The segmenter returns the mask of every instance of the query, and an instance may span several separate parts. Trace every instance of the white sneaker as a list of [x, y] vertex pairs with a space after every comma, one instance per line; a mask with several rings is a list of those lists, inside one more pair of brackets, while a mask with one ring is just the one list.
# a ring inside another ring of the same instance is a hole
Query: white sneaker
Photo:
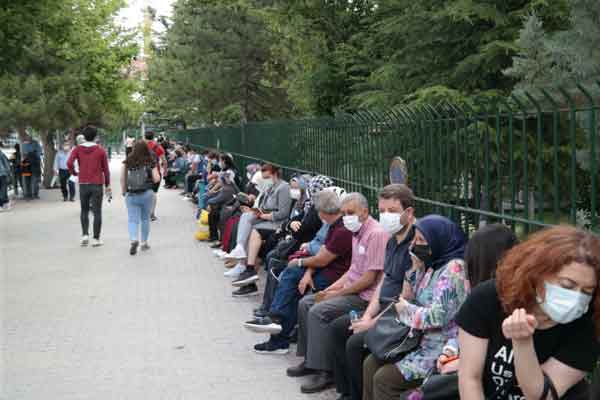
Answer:
[[246, 268], [245, 264], [238, 263], [235, 267], [224, 273], [224, 277], [236, 278], [244, 272], [245, 272]]
[[213, 251], [213, 254], [217, 257], [221, 258], [221, 257], [226, 255], [227, 253], [225, 251], [218, 249], [220, 250], [217, 250]]
[[246, 252], [245, 251], [241, 245], [236, 245], [236, 246], [230, 253], [226, 255], [226, 258], [237, 259], [242, 259], [247, 258]]
[[84, 247], [88, 246], [89, 242], [89, 236], [87, 235], [83, 235], [80, 242], [82, 247]]
[[103, 245], [103, 242], [99, 239], [93, 239], [92, 243], [92, 247], [99, 247]]

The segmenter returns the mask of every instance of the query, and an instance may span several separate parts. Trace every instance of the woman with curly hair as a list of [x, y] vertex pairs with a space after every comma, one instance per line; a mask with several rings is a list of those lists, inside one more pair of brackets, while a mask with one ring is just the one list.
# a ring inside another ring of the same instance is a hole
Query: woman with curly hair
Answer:
[[459, 326], [459, 345], [462, 351], [459, 373], [460, 394], [462, 399], [509, 399], [522, 400], [571, 399], [586, 395], [587, 388], [583, 379], [587, 373], [593, 370], [598, 356], [598, 339], [600, 335], [600, 293], [597, 289], [600, 281], [600, 239], [592, 234], [572, 227], [560, 226], [538, 232], [525, 242], [512, 248], [500, 263], [494, 280], [486, 282], [475, 288], [461, 309], [457, 318]]

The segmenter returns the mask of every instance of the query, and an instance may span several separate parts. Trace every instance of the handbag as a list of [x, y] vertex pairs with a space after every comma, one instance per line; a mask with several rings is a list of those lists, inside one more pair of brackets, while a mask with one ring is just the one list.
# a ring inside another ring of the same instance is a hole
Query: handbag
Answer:
[[391, 363], [396, 362], [419, 346], [422, 335], [421, 331], [413, 329], [397, 320], [395, 309], [393, 307], [396, 303], [390, 303], [381, 313], [374, 327], [368, 330], [365, 336], [365, 342], [366, 346], [370, 351], [379, 361]]
[[450, 374], [434, 374], [427, 378], [421, 387], [422, 396], [422, 400], [456, 400], [460, 398], [459, 390], [458, 375], [457, 373], [452, 373]]

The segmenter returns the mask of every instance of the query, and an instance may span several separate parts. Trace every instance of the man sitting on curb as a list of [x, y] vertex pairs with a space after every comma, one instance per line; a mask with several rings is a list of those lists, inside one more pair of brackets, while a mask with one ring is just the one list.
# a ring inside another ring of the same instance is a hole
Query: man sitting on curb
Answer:
[[359, 313], [366, 309], [380, 279], [384, 263], [385, 249], [389, 235], [376, 220], [370, 216], [367, 199], [361, 193], [350, 193], [342, 200], [342, 209], [344, 226], [353, 233], [352, 248], [352, 263], [349, 270], [338, 280], [323, 291], [314, 295], [305, 296], [300, 302], [298, 312], [299, 329], [297, 355], [306, 359], [299, 365], [288, 369], [287, 374], [292, 377], [312, 374], [313, 378], [310, 382], [301, 386], [302, 393], [316, 393], [333, 386], [334, 338], [331, 331], [331, 322], [340, 316], [352, 311]]
[[318, 194], [315, 204], [320, 218], [330, 227], [324, 244], [315, 256], [291, 261], [286, 269], [281, 273], [279, 285], [276, 291], [268, 316], [263, 318], [257, 318], [244, 324], [246, 328], [255, 332], [272, 334], [269, 341], [255, 345], [254, 349], [257, 353], [278, 354], [287, 354], [289, 350], [289, 336], [297, 321], [298, 301], [311, 290], [316, 291], [323, 290], [335, 282], [346, 273], [351, 263], [352, 251], [352, 233], [343, 226], [341, 210], [341, 200], [335, 191], [325, 190]]

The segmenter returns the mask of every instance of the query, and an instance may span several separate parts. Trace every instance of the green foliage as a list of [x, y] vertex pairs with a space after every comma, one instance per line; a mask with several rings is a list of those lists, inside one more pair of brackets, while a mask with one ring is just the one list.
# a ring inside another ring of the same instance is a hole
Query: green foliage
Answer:
[[574, 81], [584, 81], [600, 75], [600, 50], [597, 45], [600, 40], [600, 2], [593, 0], [568, 0], [569, 24], [565, 24], [560, 31], [553, 31], [547, 28], [539, 16], [533, 13], [526, 18], [518, 39], [517, 44], [520, 50], [514, 58], [514, 65], [505, 71], [506, 75], [510, 76], [519, 80], [519, 87], [526, 89], [537, 85], [564, 84]]
[[276, 39], [275, 32], [266, 24], [263, 13], [250, 2], [233, 0], [223, 1], [189, 0], [175, 3], [172, 21], [150, 64], [150, 75], [146, 95], [151, 109], [165, 114], [170, 117], [179, 116], [191, 121], [204, 122], [231, 120], [233, 110], [239, 110], [240, 120], [257, 120], [288, 114], [290, 107], [282, 84], [284, 68], [273, 55], [270, 46]]

